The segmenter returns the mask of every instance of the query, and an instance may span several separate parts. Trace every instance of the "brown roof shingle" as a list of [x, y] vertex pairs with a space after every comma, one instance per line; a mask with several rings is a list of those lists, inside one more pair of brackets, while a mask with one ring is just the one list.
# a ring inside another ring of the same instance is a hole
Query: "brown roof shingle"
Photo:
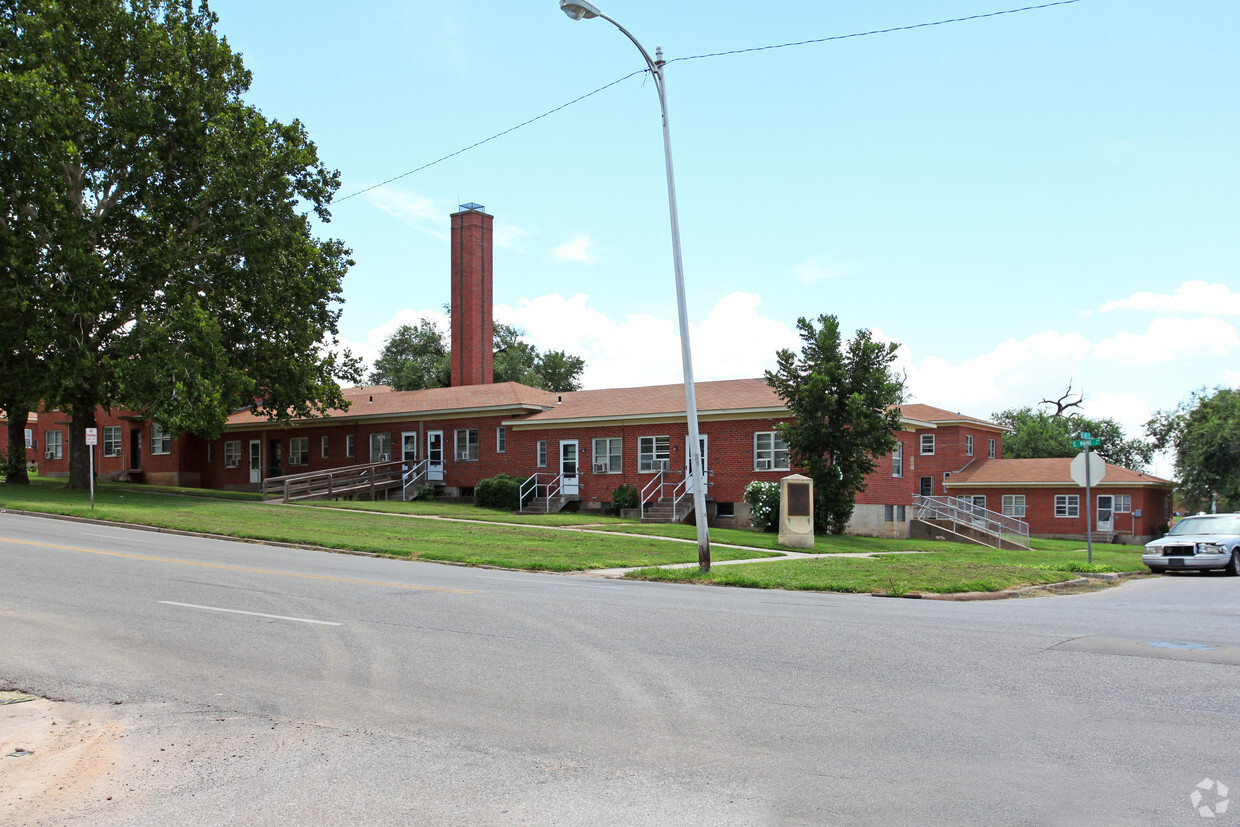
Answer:
[[[1060, 485], [1075, 486], [1070, 473], [1071, 458], [1033, 458], [1029, 459], [999, 459], [978, 461], [961, 471], [953, 474], [945, 483], [946, 488], [977, 486], [1001, 485]], [[1174, 484], [1167, 480], [1112, 464], [1107, 463], [1104, 479], [1096, 484], [1103, 486], [1136, 485], [1170, 486]]]

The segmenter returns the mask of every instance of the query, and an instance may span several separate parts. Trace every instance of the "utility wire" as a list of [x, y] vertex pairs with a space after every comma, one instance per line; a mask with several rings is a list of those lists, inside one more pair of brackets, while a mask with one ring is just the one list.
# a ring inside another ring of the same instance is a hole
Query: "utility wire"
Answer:
[[[1048, 3], [923, 23], [765, 46], [674, 58], [665, 63], [729, 56], [778, 49], [817, 44], [854, 38], [886, 34], [977, 20], [1077, 3], [1082, 0], [1057, 0]], [[333, 200], [330, 204], [335, 205], [419, 172], [495, 140], [567, 108], [638, 75], [647, 73], [649, 69], [644, 67], [570, 101], [493, 135], [394, 177]]]

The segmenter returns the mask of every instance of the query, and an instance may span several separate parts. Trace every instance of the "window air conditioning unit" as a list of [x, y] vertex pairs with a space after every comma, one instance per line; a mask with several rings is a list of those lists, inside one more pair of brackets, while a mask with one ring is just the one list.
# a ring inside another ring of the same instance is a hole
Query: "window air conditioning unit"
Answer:
[[390, 453], [380, 453], [377, 460], [379, 462], [385, 462], [390, 461]]
[[770, 470], [772, 466], [772, 461], [768, 459], [758, 459], [755, 464], [756, 470]]
[[670, 470], [670, 460], [658, 460], [653, 463], [654, 470], [657, 471], [666, 472]]
[[456, 457], [457, 461], [470, 461], [470, 456], [468, 452], [457, 452]]
[[605, 462], [597, 462], [593, 464], [594, 473], [601, 474], [609, 473], [610, 469], [609, 463]]
[[45, 453], [45, 459], [56, 459], [55, 451], [51, 450], [47, 450]]

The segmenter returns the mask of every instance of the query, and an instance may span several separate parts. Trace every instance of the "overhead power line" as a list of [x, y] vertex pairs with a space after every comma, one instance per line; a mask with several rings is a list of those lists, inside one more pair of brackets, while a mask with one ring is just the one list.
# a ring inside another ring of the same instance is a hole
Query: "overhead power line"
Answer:
[[[670, 59], [666, 63], [722, 57], [817, 44], [855, 38], [887, 34], [972, 21], [1078, 3], [1083, 0], [1057, 0], [1052, 2], [955, 18], [785, 43], [703, 54]], [[643, 68], [628, 74], [565, 103], [495, 134], [415, 168], [332, 201], [333, 206], [424, 170], [495, 140], [565, 109], [638, 75], [647, 73], [649, 69]]]

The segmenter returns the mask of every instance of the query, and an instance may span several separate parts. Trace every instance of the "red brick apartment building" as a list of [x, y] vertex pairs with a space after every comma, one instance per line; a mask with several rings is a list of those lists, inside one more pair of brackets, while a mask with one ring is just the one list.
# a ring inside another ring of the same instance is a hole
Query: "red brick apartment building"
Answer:
[[[475, 203], [452, 215], [452, 385], [446, 388], [401, 392], [385, 387], [347, 388], [348, 409], [329, 411], [326, 417], [274, 424], [245, 410], [231, 416], [223, 435], [213, 440], [170, 434], [138, 415], [99, 412], [98, 473], [107, 478], [224, 489], [255, 490], [270, 477], [385, 461], [427, 462], [429, 481], [451, 495], [468, 496], [480, 480], [501, 473], [561, 478], [565, 494], [585, 509], [606, 507], [620, 484], [646, 489], [658, 478], [682, 481], [687, 463], [687, 430], [683, 384], [556, 393], [513, 383], [492, 383], [493, 325], [491, 311], [492, 217]], [[879, 463], [858, 500], [849, 532], [876, 536], [907, 537], [916, 495], [966, 497], [972, 504], [1026, 519], [1033, 535], [1084, 536], [1084, 492], [1069, 479], [1068, 460], [1002, 460], [1003, 426], [928, 405], [904, 404], [898, 449]], [[751, 480], [775, 481], [795, 470], [774, 427], [789, 416], [783, 402], [760, 377], [696, 383], [709, 520], [716, 526], [749, 527], [742, 491]], [[1099, 516], [1108, 515], [1107, 532], [1136, 540], [1152, 536], [1170, 513], [1171, 482], [1109, 465], [1105, 479], [1095, 489]], [[67, 475], [67, 421], [54, 411], [41, 413], [37, 421], [40, 472], [45, 476]]]

